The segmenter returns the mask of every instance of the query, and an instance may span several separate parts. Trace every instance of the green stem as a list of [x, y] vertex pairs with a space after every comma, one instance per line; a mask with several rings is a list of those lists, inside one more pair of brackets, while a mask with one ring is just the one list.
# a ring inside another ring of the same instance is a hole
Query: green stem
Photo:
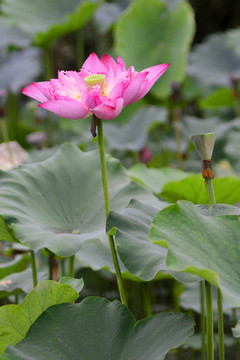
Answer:
[[225, 359], [224, 340], [224, 331], [223, 316], [222, 297], [221, 291], [218, 287], [217, 291], [217, 295], [218, 313], [218, 327], [219, 345], [219, 360], [223, 360]]
[[[110, 210], [110, 204], [108, 188], [107, 173], [105, 154], [104, 147], [103, 126], [102, 121], [101, 119], [97, 119], [98, 129], [98, 142], [100, 158], [102, 175], [102, 181], [104, 194], [105, 206], [106, 220]], [[122, 303], [127, 306], [127, 298], [124, 287], [123, 281], [119, 264], [113, 236], [112, 235], [108, 235], [111, 252], [117, 280], [120, 297]]]
[[75, 255], [74, 255], [70, 257], [69, 260], [69, 277], [75, 278], [74, 277], [74, 267]]
[[38, 283], [37, 274], [36, 263], [35, 258], [35, 254], [33, 250], [30, 250], [31, 263], [32, 269], [32, 273], [33, 283], [34, 287], [36, 287]]
[[[207, 179], [207, 187], [208, 191], [209, 197], [210, 210], [212, 207], [212, 206], [216, 204], [215, 195], [213, 185], [212, 179], [208, 178]], [[211, 212], [211, 210], [209, 211]]]
[[54, 255], [50, 250], [49, 253], [48, 263], [49, 271], [49, 280], [52, 280], [53, 278], [53, 261]]
[[[223, 360], [225, 359], [224, 340], [224, 328], [223, 317], [222, 302], [222, 298], [221, 291], [218, 287], [217, 290], [217, 295], [218, 315], [218, 326], [219, 346], [219, 360]], [[209, 195], [210, 213], [211, 215], [212, 206], [216, 203], [214, 190], [212, 181], [213, 180], [208, 178], [207, 181], [207, 186]]]
[[212, 285], [208, 282], [205, 283], [206, 295], [206, 302], [207, 322], [207, 340], [208, 338], [207, 344], [207, 348], [208, 360], [214, 360], [214, 338], [213, 319], [212, 299], [211, 286]]
[[206, 333], [205, 315], [205, 301], [204, 303], [205, 298], [205, 294], [204, 287], [205, 283], [204, 280], [200, 282], [200, 286], [201, 302], [201, 335], [202, 351], [201, 349], [202, 355], [202, 360], [205, 360], [206, 356], [206, 336], [205, 331]]

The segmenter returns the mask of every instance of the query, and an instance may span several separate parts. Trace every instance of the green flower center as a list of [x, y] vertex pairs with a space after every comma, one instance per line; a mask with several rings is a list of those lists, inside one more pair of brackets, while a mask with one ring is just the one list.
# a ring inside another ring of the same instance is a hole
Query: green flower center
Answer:
[[84, 80], [86, 84], [89, 88], [90, 91], [92, 87], [98, 84], [100, 85], [101, 90], [103, 90], [103, 88], [106, 76], [102, 74], [93, 74], [84, 78]]

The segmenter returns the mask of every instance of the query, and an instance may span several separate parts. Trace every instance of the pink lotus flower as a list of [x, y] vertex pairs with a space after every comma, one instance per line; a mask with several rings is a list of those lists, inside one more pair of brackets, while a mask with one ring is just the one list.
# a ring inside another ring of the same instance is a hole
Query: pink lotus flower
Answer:
[[144, 97], [158, 79], [166, 70], [170, 64], [164, 64], [153, 66], [137, 73], [132, 65], [127, 71], [125, 64], [121, 58], [117, 57], [117, 63], [108, 55], [104, 55], [99, 59], [95, 53], [92, 53], [84, 63], [80, 72], [72, 71], [59, 71], [58, 75], [58, 79], [52, 79], [48, 81], [33, 83], [22, 90], [22, 93], [35, 99], [41, 102], [40, 107], [48, 110], [62, 117], [72, 119], [79, 119], [87, 117], [93, 114], [98, 118], [105, 120], [109, 120], [115, 118], [121, 111], [123, 107], [139, 100]]

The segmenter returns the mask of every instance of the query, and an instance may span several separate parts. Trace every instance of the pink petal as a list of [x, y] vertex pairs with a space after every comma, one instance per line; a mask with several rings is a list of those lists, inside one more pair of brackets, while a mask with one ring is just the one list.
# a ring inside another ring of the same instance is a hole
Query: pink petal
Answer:
[[22, 89], [22, 93], [40, 102], [42, 102], [46, 101], [50, 99], [50, 95], [48, 90], [49, 86], [49, 82], [48, 81], [44, 81], [44, 82], [33, 83], [26, 87]]
[[113, 101], [109, 101], [109, 100], [105, 103], [103, 103], [91, 110], [98, 118], [105, 120], [109, 120], [113, 119], [119, 115], [123, 107], [123, 100], [124, 99], [120, 98]]
[[[102, 73], [106, 74], [106, 69], [102, 62], [101, 62], [95, 53], [91, 53], [84, 63], [81, 70], [82, 72], [82, 70], [89, 74], [95, 74]], [[87, 74], [86, 75], [87, 77]]]
[[126, 66], [123, 60], [119, 57], [117, 57], [117, 69], [116, 74], [118, 75], [122, 72], [126, 71]]
[[167, 69], [170, 64], [160, 64], [162, 65], [158, 65], [147, 68], [140, 72], [141, 73], [149, 72], [145, 80], [139, 93], [134, 100], [135, 103], [137, 101], [144, 97], [154, 84], [159, 78]]
[[85, 104], [87, 108], [91, 110], [92, 109], [96, 107], [102, 103], [104, 99], [102, 95], [101, 96], [100, 87], [98, 84], [93, 87], [92, 87], [91, 91], [85, 98]]
[[111, 80], [113, 80], [115, 77], [117, 66], [117, 65], [113, 58], [110, 56], [106, 54], [104, 54], [100, 59], [100, 60], [105, 67], [107, 71], [107, 77]]
[[142, 73], [138, 73], [132, 80], [131, 79], [129, 85], [125, 88], [123, 92], [124, 106], [125, 106], [136, 101], [135, 99], [138, 95], [145, 80], [148, 74], [148, 72], [140, 72]]
[[38, 105], [40, 106], [40, 107], [50, 111], [59, 116], [70, 119], [81, 119], [87, 117], [91, 115], [91, 113], [80, 101], [69, 98], [66, 100], [51, 100]]
[[58, 79], [62, 85], [72, 90], [81, 89], [83, 85], [84, 87], [86, 86], [84, 81], [83, 81], [79, 75], [79, 73], [75, 71], [65, 71], [67, 72], [62, 71], [58, 71]]
[[124, 81], [121, 81], [115, 85], [111, 91], [108, 97], [109, 99], [114, 100], [118, 98], [122, 98], [123, 97], [124, 85]]

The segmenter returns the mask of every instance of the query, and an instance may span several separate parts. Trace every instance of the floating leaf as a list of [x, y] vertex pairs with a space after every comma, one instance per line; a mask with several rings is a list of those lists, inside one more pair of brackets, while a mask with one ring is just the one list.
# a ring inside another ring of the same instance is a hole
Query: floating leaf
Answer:
[[[206, 204], [209, 202], [207, 192], [204, 186], [204, 181], [201, 175], [192, 175], [182, 180], [170, 182], [164, 186], [160, 195], [166, 200], [170, 202], [175, 202], [178, 200], [188, 200], [196, 204]], [[217, 203], [228, 204], [233, 205], [240, 201], [240, 180], [234, 177], [230, 176], [229, 177], [219, 178], [215, 179], [213, 183]]]
[[165, 108], [154, 106], [148, 106], [139, 110], [133, 115], [128, 123], [119, 129], [119, 125], [107, 124], [105, 130], [105, 134], [110, 148], [112, 149], [136, 152], [142, 150], [147, 140], [147, 133], [151, 125], [161, 123], [165, 123], [167, 119], [167, 112]]
[[134, 180], [145, 186], [151, 190], [155, 193], [160, 193], [163, 186], [167, 183], [171, 181], [177, 180], [181, 180], [190, 175], [188, 173], [167, 167], [162, 168], [158, 169], [146, 167], [144, 164], [137, 164], [133, 166], [128, 170], [128, 175]]
[[24, 339], [30, 327], [43, 312], [52, 305], [59, 304], [66, 302], [73, 302], [78, 298], [79, 294], [69, 285], [60, 284], [54, 281], [46, 280], [41, 282], [27, 295], [22, 303], [18, 305], [5, 305], [0, 308], [0, 352], [1, 354], [9, 343], [14, 345]]
[[168, 244], [169, 250], [167, 257], [167, 266], [176, 271], [185, 271], [200, 276], [221, 289], [225, 302], [233, 306], [240, 306], [240, 286], [239, 281], [240, 265], [239, 261], [240, 241], [240, 224], [238, 216], [204, 216], [197, 211], [192, 203], [184, 201], [178, 203], [162, 210], [155, 218], [152, 224], [150, 234], [150, 240], [153, 242]]
[[[27, 165], [8, 173], [0, 173], [0, 212], [3, 216], [12, 218], [14, 233], [23, 244], [35, 250], [46, 247], [59, 256], [72, 256], [86, 240], [100, 238], [105, 234], [105, 222], [104, 199], [99, 154], [95, 151], [84, 153], [72, 144], [65, 144], [55, 155], [43, 162]], [[146, 189], [130, 180], [119, 161], [108, 156], [107, 163], [109, 182], [110, 203], [113, 210], [118, 210], [126, 206], [133, 197], [145, 202], [156, 203], [157, 199]]]
[[2, 359], [7, 360], [25, 360], [29, 359], [42, 360], [48, 360], [51, 353], [51, 360], [93, 360], [97, 359], [102, 360], [106, 359], [113, 360], [125, 360], [129, 359], [134, 360], [163, 360], [170, 349], [175, 348], [186, 342], [188, 338], [193, 332], [193, 319], [186, 314], [179, 314], [161, 313], [136, 322], [132, 315], [127, 308], [118, 301], [111, 302], [102, 298], [90, 297], [85, 299], [80, 304], [65, 304], [54, 306], [47, 310], [33, 325], [29, 331], [25, 339], [15, 347], [9, 346], [5, 352]]
[[185, 1], [179, 2], [175, 8], [171, 10], [162, 1], [156, 0], [137, 0], [132, 3], [128, 10], [120, 18], [115, 27], [115, 37], [116, 41], [115, 48], [115, 52], [121, 56], [127, 62], [128, 66], [134, 64], [137, 70], [141, 70], [150, 66], [162, 63], [170, 63], [171, 65], [167, 71], [156, 84], [151, 92], [157, 97], [163, 97], [169, 95], [171, 90], [169, 85], [174, 81], [182, 82], [184, 76], [186, 59], [194, 33], [194, 16], [193, 11], [189, 4]]
[[45, 0], [37, 1], [37, 0], [29, 2], [28, 0], [2, 0], [2, 11], [6, 20], [9, 24], [17, 26], [20, 29], [33, 37], [35, 45], [45, 46], [49, 45], [57, 38], [61, 35], [78, 30], [90, 20], [92, 14], [99, 4], [99, 0], [90, 0], [86, 1], [82, 0], [68, 0], [67, 2], [64, 0]]

